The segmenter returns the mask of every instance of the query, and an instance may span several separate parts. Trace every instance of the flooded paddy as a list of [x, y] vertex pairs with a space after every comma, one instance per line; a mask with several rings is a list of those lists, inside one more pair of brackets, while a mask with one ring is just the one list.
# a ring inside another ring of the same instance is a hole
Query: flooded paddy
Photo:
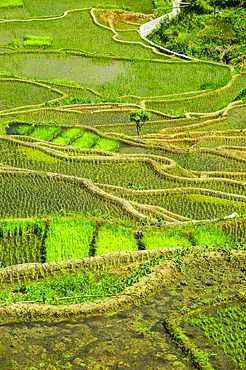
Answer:
[[175, 301], [179, 300], [178, 296], [173, 295], [171, 291], [166, 290], [157, 294], [142, 307], [134, 307], [109, 316], [88, 318], [78, 322], [65, 322], [57, 323], [39, 322], [9, 323], [1, 326], [0, 358], [2, 365], [1, 369], [20, 369], [24, 370], [45, 368], [50, 370], [70, 368], [76, 370], [81, 368], [90, 370], [99, 369], [147, 369], [193, 369], [192, 364], [186, 359], [181, 350], [176, 347], [172, 342], [162, 323], [163, 315]]
[[[51, 322], [44, 321], [28, 322], [15, 322], [9, 323], [5, 320], [1, 326], [0, 353], [1, 369], [36, 370], [45, 368], [50, 370], [67, 369], [95, 369], [110, 370], [125, 369], [148, 370], [152, 369], [179, 370], [195, 369], [193, 364], [177, 345], [173, 341], [164, 325], [164, 318], [202, 301], [213, 299], [221, 294], [227, 298], [239, 292], [244, 292], [246, 287], [245, 272], [245, 258], [234, 258], [230, 260], [207, 261], [205, 257], [189, 264], [185, 264], [177, 260], [177, 267], [169, 284], [156, 294], [121, 311], [106, 313], [102, 316], [89, 317], [75, 321]], [[180, 326], [188, 338], [208, 353], [210, 363], [214, 369], [230, 370], [234, 368], [230, 358], [223, 353], [221, 347], [202, 337], [200, 329], [191, 327], [181, 321]], [[205, 304], [203, 310], [207, 313], [209, 309]], [[235, 304], [231, 302], [228, 307]]]

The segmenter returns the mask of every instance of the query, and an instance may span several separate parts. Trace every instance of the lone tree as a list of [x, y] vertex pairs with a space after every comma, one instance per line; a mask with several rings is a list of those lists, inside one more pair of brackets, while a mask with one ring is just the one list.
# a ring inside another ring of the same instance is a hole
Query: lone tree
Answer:
[[136, 123], [137, 135], [141, 137], [141, 129], [144, 123], [145, 122], [150, 120], [151, 116], [150, 112], [149, 112], [145, 110], [134, 110], [129, 113], [129, 116], [130, 120], [135, 122]]

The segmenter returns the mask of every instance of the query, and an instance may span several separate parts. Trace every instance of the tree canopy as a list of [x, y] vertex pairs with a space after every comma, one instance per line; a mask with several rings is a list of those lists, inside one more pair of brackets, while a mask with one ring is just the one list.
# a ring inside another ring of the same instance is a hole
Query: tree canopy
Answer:
[[135, 122], [136, 123], [137, 135], [140, 136], [141, 136], [141, 128], [144, 122], [149, 121], [151, 117], [151, 113], [145, 110], [142, 110], [138, 109], [140, 110], [135, 110], [130, 112], [129, 115], [130, 120]]

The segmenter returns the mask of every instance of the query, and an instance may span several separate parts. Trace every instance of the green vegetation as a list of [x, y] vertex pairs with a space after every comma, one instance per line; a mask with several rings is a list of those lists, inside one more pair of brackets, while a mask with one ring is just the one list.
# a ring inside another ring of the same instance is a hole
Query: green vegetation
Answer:
[[245, 369], [245, 335], [246, 323], [244, 311], [245, 309], [245, 302], [238, 305], [231, 305], [231, 307], [213, 309], [213, 316], [209, 313], [203, 313], [199, 314], [195, 317], [189, 319], [188, 323], [193, 326], [197, 326], [201, 328], [206, 339], [214, 342], [214, 344], [219, 345], [227, 356], [229, 356], [237, 369]]
[[0, 180], [1, 189], [5, 189], [4, 190], [1, 200], [2, 207], [0, 213], [0, 218], [21, 218], [32, 217], [50, 214], [58, 214], [65, 211], [65, 213], [80, 213], [84, 214], [88, 213], [93, 214], [97, 209], [98, 214], [102, 213], [111, 217], [122, 217], [123, 219], [131, 217], [126, 215], [119, 209], [104, 199], [98, 199], [94, 195], [89, 193], [81, 186], [74, 186], [69, 183], [69, 179], [52, 176], [44, 174], [30, 176], [30, 173], [21, 174], [17, 171], [9, 175], [7, 171], [1, 173]]
[[138, 249], [136, 241], [131, 230], [124, 229], [119, 226], [107, 224], [100, 227], [98, 234], [95, 241], [95, 254], [98, 255], [115, 252], [130, 250], [136, 250]]
[[[46, 220], [38, 219], [31, 221], [3, 221], [0, 226], [1, 265], [5, 267], [15, 263], [45, 262], [57, 262], [61, 260], [69, 260], [87, 257], [95, 254], [98, 255], [126, 250], [170, 248], [187, 248], [192, 246], [211, 247], [222, 249], [232, 249], [245, 240], [244, 218], [234, 220], [229, 224], [224, 221], [219, 222], [215, 225], [205, 225], [201, 223], [197, 225], [185, 225], [179, 228], [163, 230], [142, 230], [139, 237], [134, 236], [134, 224], [125, 222], [122, 226], [118, 222], [109, 223], [105, 221], [102, 226], [99, 217], [108, 218], [109, 214], [101, 212], [92, 208], [91, 212], [84, 212], [84, 217], [70, 212], [70, 216], [63, 216], [69, 213], [63, 209], [59, 209], [59, 216], [46, 216]], [[43, 214], [49, 209], [42, 209]], [[141, 246], [137, 245], [139, 240]]]
[[[67, 337], [58, 344], [54, 334], [46, 333], [55, 343], [48, 351], [39, 344], [33, 353], [34, 343], [29, 337], [25, 342], [13, 331], [7, 336], [3, 333], [0, 348], [2, 369], [70, 368], [81, 366], [89, 369], [134, 368], [177, 370], [192, 368], [211, 370], [245, 369], [245, 318], [242, 313], [245, 307], [246, 178], [245, 121], [246, 110], [245, 101], [246, 77], [245, 72], [245, 6], [241, 0], [197, 0], [181, 4], [181, 13], [168, 22], [164, 22], [151, 38], [168, 48], [203, 60], [189, 61], [162, 53], [140, 38], [139, 26], [155, 17], [170, 11], [170, 0], [141, 1], [119, 0], [72, 0], [68, 1], [42, 0], [20, 2], [8, 0], [1, 2], [0, 37], [0, 82], [1, 86], [0, 109], [0, 281], [0, 317], [3, 323], [14, 321], [19, 328], [21, 321], [60, 320], [84, 320], [75, 345]], [[94, 319], [87, 325], [85, 316], [109, 314], [131, 304], [128, 311], [111, 318], [106, 325], [101, 317], [99, 334], [93, 334]], [[119, 337], [127, 332], [129, 325], [131, 342], [120, 342]], [[42, 305], [25, 306], [10, 304], [32, 300]], [[33, 360], [19, 365], [19, 355]], [[163, 323], [167, 331], [164, 337], [158, 334]], [[95, 304], [86, 303], [86, 312], [82, 303], [100, 298]], [[69, 324], [72, 329], [80, 328], [81, 322]], [[112, 329], [115, 322], [118, 332], [114, 336]], [[67, 307], [52, 307], [43, 304], [63, 305]], [[151, 303], [148, 295], [156, 293]], [[107, 329], [107, 335], [102, 334], [102, 327]], [[177, 343], [172, 349], [171, 338]], [[65, 298], [83, 295], [90, 297]], [[151, 351], [150, 360], [145, 355]], [[32, 266], [16, 266], [24, 263]], [[16, 334], [18, 347], [13, 338]]]
[[71, 129], [67, 129], [62, 132], [61, 135], [52, 140], [52, 142], [56, 143], [65, 144], [69, 144], [73, 141], [78, 137], [82, 135], [83, 134], [83, 130], [78, 128], [73, 128]]
[[[19, 301], [41, 300], [42, 302], [46, 299], [82, 295], [93, 295], [112, 294], [119, 293], [122, 289], [121, 284], [122, 276], [110, 275], [106, 273], [94, 271], [90, 273], [64, 273], [60, 276], [55, 278], [48, 278], [35, 284], [26, 282], [21, 283], [11, 289], [7, 289], [4, 293], [1, 294], [0, 300], [3, 302], [8, 302], [10, 295], [12, 300]], [[81, 298], [71, 300], [70, 304], [83, 302], [85, 299]], [[69, 303], [65, 300], [63, 301], [50, 301], [54, 304], [65, 304]], [[86, 300], [93, 300], [93, 298], [87, 297]]]
[[144, 0], [140, 2], [136, 2], [134, 3], [130, 0], [113, 0], [83, 0], [82, 5], [80, 0], [70, 0], [69, 5], [65, 2], [61, 3], [53, 0], [52, 1], [46, 0], [43, 1], [39, 0], [34, 3], [32, 0], [26, 0], [25, 5], [27, 9], [31, 16], [38, 16], [49, 15], [60, 14], [69, 9], [77, 9], [85, 7], [100, 7], [104, 8], [106, 7], [111, 8], [122, 9], [122, 7], [126, 9], [130, 9], [137, 12], [150, 13], [153, 11], [153, 2], [150, 0]]
[[[180, 62], [168, 62], [140, 60], [118, 60], [98, 58], [81, 58], [85, 55], [77, 56], [60, 54], [52, 55], [40, 51], [36, 54], [26, 52], [18, 55], [8, 54], [3, 55], [0, 61], [0, 70], [4, 70], [7, 72], [14, 72], [23, 77], [55, 80], [63, 78], [76, 81], [83, 87], [90, 88], [98, 92], [101, 96], [101, 101], [113, 101], [121, 96], [130, 95], [135, 95], [141, 97], [163, 96], [163, 95], [211, 89], [216, 89], [222, 87], [228, 83], [231, 77], [231, 73], [228, 67], [209, 64], [202, 62], [191, 62], [187, 64]], [[58, 90], [62, 90], [62, 86], [57, 86]], [[71, 104], [80, 103], [72, 100]], [[197, 79], [193, 78], [196, 73]], [[75, 96], [79, 91], [74, 92]], [[128, 97], [128, 102], [132, 102]], [[235, 96], [239, 94], [240, 90]], [[153, 80], [155, 81], [154, 87]]]
[[75, 146], [83, 148], [89, 148], [96, 144], [99, 139], [99, 136], [91, 132], [84, 132], [84, 134], [79, 138], [74, 141], [73, 141], [72, 145]]
[[120, 145], [117, 141], [105, 138], [100, 138], [96, 143], [94, 147], [92, 148], [96, 149], [100, 149], [108, 151], [114, 151], [118, 150]]
[[60, 131], [60, 129], [59, 127], [41, 126], [36, 128], [31, 132], [31, 136], [34, 138], [45, 140], [50, 140], [54, 138]]
[[16, 130], [15, 133], [18, 135], [27, 135], [31, 133], [34, 129], [34, 127], [27, 125], [21, 125], [23, 126], [19, 126]]
[[38, 47], [38, 48], [43, 47], [41, 48], [46, 48], [51, 46], [51, 41], [50, 36], [40, 35], [32, 35], [26, 34], [24, 37], [24, 39], [23, 46], [27, 48]]
[[100, 295], [116, 295], [120, 293], [126, 288], [137, 282], [144, 276], [150, 273], [153, 267], [159, 262], [160, 258], [153, 258], [151, 261], [140, 264], [129, 271], [118, 274], [108, 271], [104, 272], [94, 270], [85, 272], [77, 271], [76, 273], [63, 271], [61, 269], [60, 273], [53, 277], [46, 277], [37, 282], [27, 281], [20, 282], [18, 285], [7, 286], [5, 290], [0, 292], [0, 302], [9, 302], [9, 298], [13, 302], [32, 300], [40, 300], [41, 304], [47, 300], [53, 304], [67, 304], [67, 300], [52, 300], [53, 298], [72, 297], [78, 295], [99, 295], [99, 297], [86, 297], [76, 298], [71, 301], [73, 304], [85, 301], [92, 301], [96, 299], [101, 299]]
[[185, 237], [176, 233], [169, 232], [164, 234], [160, 233], [149, 232], [149, 233], [144, 234], [142, 241], [145, 247], [145, 249], [155, 249], [164, 248], [183, 247], [190, 247], [192, 244], [187, 237]]
[[12, 265], [23, 263], [38, 262], [42, 262], [43, 252], [43, 240], [45, 233], [45, 226], [43, 221], [39, 220], [35, 221], [24, 221], [20, 222], [16, 221], [5, 221], [1, 223], [0, 228], [0, 264], [1, 268]]
[[246, 11], [243, 2], [237, 1], [212, 2], [207, 1], [199, 2], [197, 1], [183, 7], [180, 14], [169, 21], [162, 24], [158, 30], [154, 31], [150, 38], [154, 41], [175, 52], [188, 55], [197, 58], [211, 60], [218, 62], [229, 63], [235, 65], [244, 70], [246, 23], [245, 19]]
[[203, 228], [199, 228], [195, 230], [192, 236], [195, 245], [221, 247], [225, 247], [226, 245], [233, 246], [233, 243], [230, 237], [224, 234], [218, 230], [218, 228], [217, 228], [209, 226]]
[[[53, 91], [46, 86], [42, 86], [26, 81], [12, 80], [11, 78], [7, 79], [0, 79], [1, 93], [0, 110], [8, 110], [14, 108], [25, 106], [26, 107], [30, 105], [42, 104], [46, 102], [51, 100], [60, 98], [61, 94], [56, 91]], [[25, 93], [28, 89], [28, 94]]]
[[75, 219], [59, 219], [55, 220], [50, 224], [45, 242], [46, 257], [46, 261], [50, 262], [74, 259], [88, 257], [89, 253], [89, 246], [92, 239], [92, 235], [95, 227], [95, 222], [96, 221], [79, 217]]
[[23, 5], [24, 5], [22, 0], [1, 0], [0, 3], [0, 8], [14, 8], [23, 7]]
[[170, 0], [155, 0], [153, 1], [155, 5], [156, 11], [155, 11], [157, 16], [161, 16], [165, 14], [170, 13], [172, 9], [172, 4]]
[[143, 110], [134, 110], [136, 111], [131, 111], [129, 114], [130, 121], [134, 121], [136, 125], [137, 133], [138, 136], [141, 136], [141, 129], [143, 125], [145, 122], [150, 120], [151, 116], [150, 112]]

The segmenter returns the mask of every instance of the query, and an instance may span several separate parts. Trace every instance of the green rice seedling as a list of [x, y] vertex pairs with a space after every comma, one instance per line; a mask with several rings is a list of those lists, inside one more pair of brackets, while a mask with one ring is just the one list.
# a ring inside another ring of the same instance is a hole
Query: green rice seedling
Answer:
[[48, 141], [54, 138], [60, 131], [60, 127], [43, 126], [39, 126], [32, 131], [31, 136], [35, 138], [44, 140]]
[[192, 244], [189, 239], [185, 237], [178, 234], [170, 234], [172, 235], [158, 233], [154, 232], [145, 232], [142, 241], [145, 247], [145, 249], [156, 249], [163, 248], [184, 247], [190, 247]]
[[98, 140], [99, 138], [99, 136], [93, 133], [89, 132], [85, 132], [81, 137], [71, 143], [72, 146], [75, 146], [83, 148], [89, 148], [93, 146]]
[[22, 0], [0, 0], [0, 8], [14, 8], [23, 7], [24, 5]]
[[70, 0], [69, 7], [67, 3], [45, 0], [42, 2], [35, 3], [31, 0], [25, 0], [25, 4], [28, 10], [32, 16], [52, 15], [56, 14], [60, 14], [64, 12], [69, 9], [76, 9], [84, 7], [92, 7], [114, 9], [119, 9], [126, 8], [136, 12], [140, 12], [148, 14], [153, 12], [153, 2], [150, 0], [145, 0], [134, 2], [134, 3], [130, 0], [124, 0], [124, 2], [121, 0], [114, 0], [112, 3], [112, 0], [88, 0], [82, 3], [78, 0]]
[[172, 193], [172, 191], [161, 194], [150, 194], [146, 193], [144, 194], [140, 192], [138, 194], [130, 195], [122, 195], [124, 198], [134, 200], [141, 204], [147, 204], [164, 208], [170, 212], [196, 220], [203, 220], [221, 218], [236, 212], [239, 214], [244, 214], [246, 205], [244, 201], [230, 199], [226, 199], [214, 196], [196, 194], [195, 187], [194, 190], [191, 189], [184, 194], [182, 190], [180, 193]]
[[0, 266], [4, 267], [16, 264], [35, 262], [41, 262], [43, 253], [42, 250], [43, 240], [45, 233], [45, 226], [43, 221], [37, 221], [4, 221], [0, 226]]
[[10, 81], [7, 80], [3, 81], [0, 79], [1, 96], [0, 105], [0, 110], [7, 110], [13, 108], [24, 106], [44, 103], [47, 101], [61, 97], [61, 94], [48, 89], [48, 88], [31, 83], [12, 80]]
[[52, 46], [51, 45], [51, 41], [50, 36], [42, 35], [34, 35], [26, 34], [24, 37], [23, 46], [28, 48], [36, 47], [40, 48], [40, 47], [44, 48]]
[[[245, 323], [245, 302], [242, 303], [222, 308], [217, 308], [210, 312], [205, 312], [195, 316], [195, 319], [190, 317], [188, 319], [188, 323], [193, 326], [195, 325], [202, 329], [204, 335], [209, 341], [209, 342], [217, 345], [224, 351], [225, 355], [231, 357], [237, 369], [244, 370], [245, 366], [244, 357], [245, 359], [245, 330], [239, 327], [241, 323]], [[209, 317], [212, 313], [213, 317]]]
[[72, 126], [72, 125], [79, 124], [83, 124], [83, 121], [82, 123], [80, 122], [83, 115], [83, 114], [71, 112], [61, 111], [55, 110], [51, 108], [47, 109], [47, 107], [45, 110], [39, 109], [40, 110], [19, 112], [16, 116], [17, 117], [21, 119], [23, 121], [28, 123], [29, 122], [33, 123], [34, 121], [39, 123], [44, 122], [52, 122], [50, 121], [56, 122], [54, 121], [59, 122], [60, 125], [64, 125], [68, 124]]
[[[122, 96], [129, 95], [150, 98], [171, 94], [178, 94], [186, 92], [201, 91], [200, 86], [206, 81], [214, 81], [218, 87], [222, 87], [228, 83], [231, 77], [230, 71], [227, 67], [215, 66], [204, 63], [197, 63], [189, 62], [189, 64], [181, 62], [176, 63], [145, 60], [114, 60], [110, 58], [82, 58], [82, 56], [68, 55], [61, 54], [55, 55], [46, 53], [28, 54], [21, 53], [20, 55], [5, 54], [1, 57], [0, 64], [0, 70], [8, 72], [16, 73], [21, 76], [32, 78], [38, 78], [44, 80], [59, 80], [63, 79], [76, 81], [81, 87], [92, 89], [96, 91], [104, 98], [110, 101]], [[208, 101], [212, 100], [214, 95], [208, 96], [200, 95], [196, 97], [193, 96], [184, 100], [179, 98], [175, 100], [162, 100], [166, 98], [155, 98], [161, 102], [148, 101], [147, 106], [157, 111], [162, 111], [166, 105], [169, 111], [185, 110], [190, 111], [199, 111], [201, 104], [205, 107]], [[223, 89], [218, 96], [220, 106], [223, 99], [227, 93], [229, 102], [240, 92], [244, 85], [244, 77], [237, 79], [228, 90], [226, 94]], [[52, 36], [54, 48], [56, 48], [55, 43], [56, 38], [61, 38], [60, 34]], [[63, 47], [66, 48], [66, 44], [62, 41], [62, 46], [57, 45], [57, 48]], [[77, 95], [77, 92], [67, 90], [67, 93]], [[1, 29], [0, 23], [0, 34], [4, 35], [5, 29]], [[131, 98], [128, 98], [122, 102], [131, 102]], [[72, 30], [71, 26], [67, 24], [68, 30]], [[56, 87], [63, 92], [63, 87]], [[139, 104], [139, 99], [133, 101]], [[208, 111], [213, 111], [211, 102], [211, 107]], [[80, 20], [77, 20], [78, 24], [82, 24]], [[15, 36], [14, 32], [11, 38], [12, 40]], [[28, 73], [25, 69], [28, 64]], [[117, 47], [118, 52], [117, 55], [121, 52]], [[195, 73], [196, 79], [193, 78]]]
[[65, 129], [61, 134], [61, 135], [54, 139], [52, 141], [56, 143], [67, 144], [71, 143], [72, 142], [78, 137], [82, 135], [84, 131], [81, 129], [77, 128], [73, 128], [71, 129]]
[[177, 154], [167, 153], [166, 156], [175, 160], [181, 166], [189, 170], [200, 171], [216, 171], [221, 170], [226, 168], [229, 169], [245, 169], [245, 162], [231, 157], [227, 157], [221, 156], [218, 151], [214, 151], [213, 153], [209, 152], [203, 152], [199, 153], [188, 151], [185, 154], [184, 152]]
[[237, 75], [239, 76], [226, 86], [226, 88], [216, 90], [196, 97], [190, 98], [179, 99], [171, 101], [164, 101], [158, 100], [158, 102], [150, 101], [146, 102], [146, 108], [155, 110], [160, 111], [166, 113], [180, 115], [180, 112], [213, 112], [226, 107], [230, 102], [234, 101], [240, 92], [245, 88], [246, 84], [246, 77], [241, 75]]
[[[4, 30], [4, 34], [2, 34], [2, 25], [0, 25], [0, 32], [1, 36], [0, 41], [6, 38], [8, 42], [15, 38], [21, 38], [26, 34], [32, 33], [33, 34], [39, 34], [40, 32], [49, 34], [52, 40], [52, 47], [56, 50], [63, 48], [74, 50], [74, 53], [78, 54], [79, 50], [88, 52], [89, 53], [97, 53], [105, 55], [124, 56], [130, 58], [142, 57], [148, 59], [155, 59], [157, 55], [149, 48], [146, 48], [139, 44], [116, 43], [112, 38], [114, 34], [111, 30], [103, 28], [94, 23], [89, 9], [70, 12], [64, 17], [53, 17], [47, 21], [43, 20], [37, 20], [18, 23], [18, 25], [14, 22], [10, 25], [6, 24], [6, 28]], [[39, 4], [43, 12], [41, 16], [47, 15], [47, 9], [45, 9]], [[51, 15], [54, 15], [55, 7], [53, 7]], [[60, 14], [63, 12], [59, 9], [56, 14]], [[162, 59], [162, 54], [158, 55], [158, 59]], [[59, 79], [67, 78], [60, 75]], [[67, 6], [63, 11], [68, 11]], [[31, 4], [28, 10], [33, 6]], [[69, 2], [69, 7], [72, 5]], [[79, 7], [81, 10], [81, 3]], [[79, 35], [83, 37], [78, 37]]]
[[34, 127], [33, 126], [25, 125], [21, 125], [15, 130], [15, 134], [20, 135], [27, 135], [31, 133], [34, 129]]
[[96, 198], [85, 190], [76, 186], [68, 184], [57, 179], [43, 174], [32, 176], [29, 174], [22, 176], [11, 174], [10, 176], [6, 173], [3, 177], [2, 173], [0, 177], [1, 198], [0, 218], [22, 218], [38, 216], [50, 214], [58, 214], [63, 210], [67, 213], [74, 213], [81, 214], [92, 213], [96, 210], [100, 209], [101, 214], [106, 214], [112, 217], [119, 217], [125, 220], [130, 217], [119, 208], [109, 202], [106, 202], [102, 199]]
[[51, 262], [81, 258], [88, 257], [89, 253], [89, 245], [92, 239], [93, 232], [96, 224], [94, 220], [78, 217], [73, 219], [56, 219], [50, 224], [45, 243], [46, 255], [46, 261]]
[[231, 238], [223, 233], [217, 228], [213, 226], [207, 226], [203, 227], [196, 227], [192, 235], [192, 238], [194, 242], [194, 245], [205, 246], [225, 247], [227, 245], [233, 245], [233, 242]]
[[132, 250], [136, 250], [138, 249], [136, 241], [133, 234], [131, 230], [124, 229], [116, 225], [106, 224], [101, 226], [98, 232], [95, 242], [96, 255], [100, 255], [102, 254], [123, 251]]
[[96, 149], [100, 149], [108, 151], [115, 151], [119, 149], [120, 143], [114, 140], [105, 138], [100, 138], [97, 142], [95, 146], [92, 148]]

